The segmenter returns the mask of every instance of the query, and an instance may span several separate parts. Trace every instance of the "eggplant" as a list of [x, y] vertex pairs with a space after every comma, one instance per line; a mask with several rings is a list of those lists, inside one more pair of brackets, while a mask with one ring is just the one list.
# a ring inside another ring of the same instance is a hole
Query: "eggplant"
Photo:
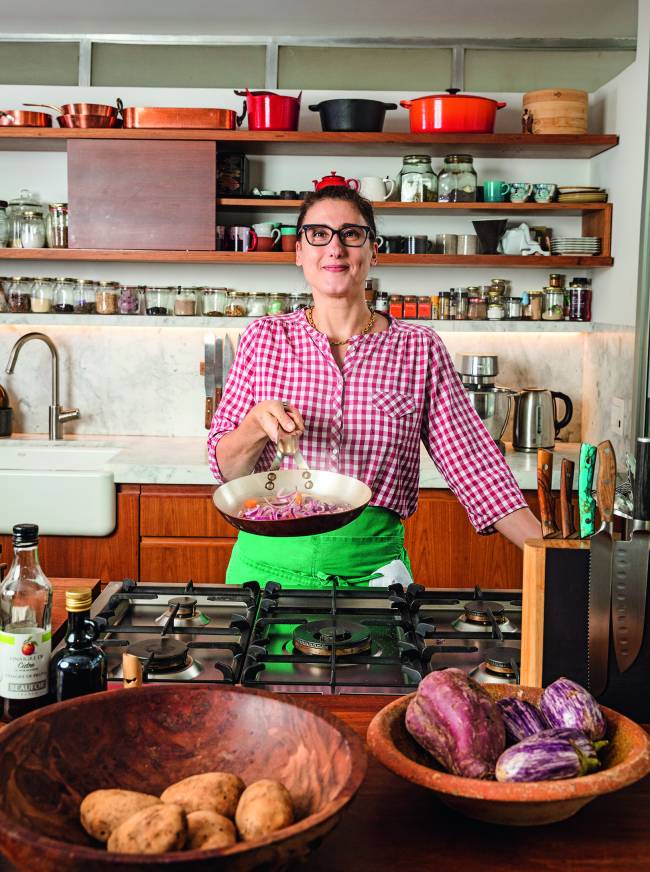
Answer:
[[490, 779], [494, 777], [495, 764], [505, 747], [505, 727], [500, 711], [491, 696], [476, 682], [459, 669], [449, 668], [430, 673], [420, 683], [416, 695], [407, 708], [405, 719], [406, 728], [416, 742], [424, 748], [448, 771], [455, 775], [480, 779]]
[[597, 770], [601, 765], [594, 745], [581, 731], [567, 728], [559, 729], [551, 728], [537, 733], [512, 746], [502, 753], [496, 764], [496, 779], [500, 782], [532, 782], [576, 778]]
[[514, 697], [509, 697], [497, 701], [497, 705], [503, 718], [507, 736], [514, 742], [518, 742], [541, 731], [548, 729], [549, 725], [541, 711], [532, 702]]
[[571, 728], [579, 730], [592, 740], [600, 740], [605, 736], [607, 728], [606, 720], [595, 698], [585, 689], [580, 685], [566, 678], [561, 677], [548, 686], [543, 692], [540, 701], [540, 709], [551, 727], [562, 728]]

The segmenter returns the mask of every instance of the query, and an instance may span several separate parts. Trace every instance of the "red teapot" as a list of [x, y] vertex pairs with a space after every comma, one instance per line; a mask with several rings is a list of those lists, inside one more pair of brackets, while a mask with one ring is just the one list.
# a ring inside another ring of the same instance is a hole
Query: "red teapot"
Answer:
[[346, 179], [343, 177], [338, 175], [335, 171], [331, 171], [331, 175], [325, 176], [319, 180], [312, 180], [316, 191], [329, 186], [346, 186], [351, 188], [355, 191], [359, 191], [359, 181], [355, 179]]

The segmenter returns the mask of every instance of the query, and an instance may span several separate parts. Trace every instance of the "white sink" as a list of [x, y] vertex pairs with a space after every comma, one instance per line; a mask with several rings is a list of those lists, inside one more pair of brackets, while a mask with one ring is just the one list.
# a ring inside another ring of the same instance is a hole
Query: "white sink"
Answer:
[[121, 450], [116, 447], [88, 446], [74, 442], [62, 443], [48, 443], [12, 440], [0, 443], [0, 533], [11, 533], [13, 525], [20, 522], [38, 523], [41, 534], [67, 535], [106, 536], [114, 530], [116, 521], [116, 497], [113, 473], [105, 466]]

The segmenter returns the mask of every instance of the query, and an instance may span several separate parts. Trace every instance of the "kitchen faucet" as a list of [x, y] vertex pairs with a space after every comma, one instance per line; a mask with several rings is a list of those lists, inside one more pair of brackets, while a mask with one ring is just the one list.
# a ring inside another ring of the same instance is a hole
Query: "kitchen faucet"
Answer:
[[13, 374], [19, 353], [24, 344], [34, 339], [42, 340], [50, 349], [52, 361], [52, 393], [51, 404], [49, 408], [49, 440], [59, 440], [63, 438], [62, 424], [70, 420], [79, 418], [80, 414], [79, 409], [63, 409], [59, 404], [59, 363], [57, 350], [53, 342], [47, 335], [37, 332], [29, 332], [18, 339], [11, 350], [6, 368], [6, 373]]

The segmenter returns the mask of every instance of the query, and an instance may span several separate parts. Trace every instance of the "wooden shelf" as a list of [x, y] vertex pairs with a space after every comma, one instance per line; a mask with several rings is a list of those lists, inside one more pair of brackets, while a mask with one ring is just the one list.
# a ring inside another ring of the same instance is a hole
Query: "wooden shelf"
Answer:
[[[137, 250], [73, 249], [23, 249], [1, 248], [0, 260], [13, 261], [40, 261], [47, 262], [70, 261], [179, 263], [262, 265], [294, 265], [296, 256], [292, 253], [268, 252], [173, 251]], [[546, 269], [551, 267], [566, 268], [580, 267], [587, 268], [610, 267], [613, 263], [613, 258], [608, 256], [531, 256], [477, 255], [468, 256], [432, 254], [420, 255], [386, 254], [379, 256], [378, 267], [400, 266], [417, 267], [460, 267], [469, 268], [502, 266], [515, 268]]]
[[259, 154], [349, 155], [399, 156], [423, 149], [434, 157], [460, 150], [468, 150], [476, 157], [507, 157], [545, 159], [583, 159], [593, 157], [617, 145], [620, 139], [615, 134], [543, 135], [512, 133], [486, 134], [415, 134], [404, 132], [360, 133], [334, 133], [315, 131], [283, 132], [274, 131], [264, 132], [217, 130], [89, 129], [25, 128], [1, 127], [0, 132], [0, 150], [65, 150], [67, 141], [84, 139], [103, 140], [174, 140], [218, 142], [223, 150]]
[[[479, 213], [510, 214], [542, 214], [549, 213], [563, 216], [582, 215], [586, 213], [596, 213], [611, 210], [612, 203], [537, 203], [533, 202], [519, 203], [504, 202], [500, 203], [479, 202], [473, 203], [445, 203], [433, 202], [415, 203], [391, 201], [372, 202], [374, 210], [383, 213], [415, 214], [428, 213], [448, 213], [462, 215]], [[245, 211], [292, 211], [301, 209], [303, 201], [278, 198], [243, 197], [239, 198], [218, 197], [216, 203], [218, 208]]]

